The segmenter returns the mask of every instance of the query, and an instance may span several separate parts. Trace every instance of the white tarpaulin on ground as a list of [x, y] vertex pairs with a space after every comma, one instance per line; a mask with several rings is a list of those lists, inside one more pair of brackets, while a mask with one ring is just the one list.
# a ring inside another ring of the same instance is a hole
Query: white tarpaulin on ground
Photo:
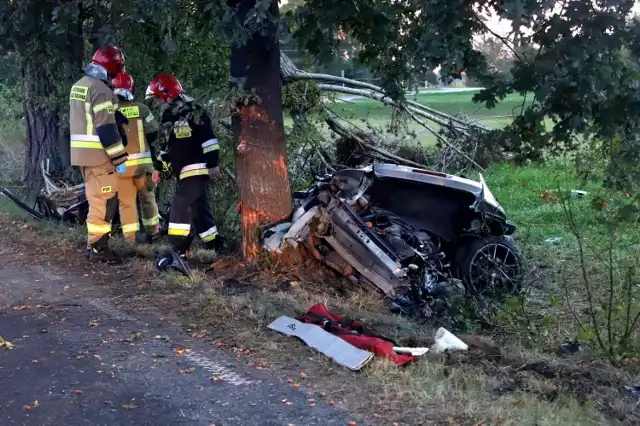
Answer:
[[267, 326], [268, 327], [285, 335], [298, 337], [311, 347], [331, 358], [340, 365], [355, 371], [359, 370], [367, 364], [373, 357], [373, 353], [359, 349], [342, 339], [328, 332], [316, 325], [303, 323], [293, 318], [282, 316]]

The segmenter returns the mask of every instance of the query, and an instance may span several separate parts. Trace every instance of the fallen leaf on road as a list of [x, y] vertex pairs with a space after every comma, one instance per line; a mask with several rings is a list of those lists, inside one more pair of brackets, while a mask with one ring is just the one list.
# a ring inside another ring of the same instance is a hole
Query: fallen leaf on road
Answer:
[[281, 401], [282, 403], [286, 403], [287, 401], [287, 399], [282, 399]]
[[13, 349], [14, 345], [11, 342], [7, 341], [0, 336], [0, 347], [4, 347], [7, 349]]
[[83, 391], [78, 389], [76, 391], [75, 389], [75, 394], [80, 395], [84, 392]]
[[327, 396], [326, 392], [321, 392], [321, 397], [326, 397]]
[[184, 347], [179, 347], [175, 349], [176, 355], [180, 356], [181, 355], [186, 352]]
[[218, 341], [215, 343], [215, 347], [218, 348], [219, 348], [225, 344], [222, 341]]
[[331, 400], [329, 401], [329, 405], [334, 406], [335, 405], [335, 401]]
[[287, 406], [291, 406], [294, 404], [292, 402], [288, 401], [286, 403]]
[[293, 383], [293, 387], [297, 389], [300, 388], [300, 384], [299, 383], [295, 383], [294, 385]]
[[300, 378], [305, 379], [307, 377], [305, 373], [303, 372], [300, 373]]
[[33, 307], [30, 305], [19, 305], [21, 306], [16, 306], [15, 305], [14, 310], [19, 311], [30, 309]]
[[213, 376], [209, 378], [215, 382], [223, 381], [224, 379], [223, 377], [217, 376]]
[[8, 306], [0, 306], [0, 311], [5, 310], [9, 309], [8, 308]]
[[32, 363], [37, 363], [40, 361], [36, 359], [34, 359], [33, 358]]
[[64, 292], [65, 290], [65, 292], [69, 290], [71, 286], [67, 285], [65, 285], [63, 289]]
[[348, 421], [348, 426], [355, 426], [358, 424], [354, 421], [350, 421], [349, 423]]
[[193, 372], [197, 369], [195, 368], [191, 368], [187, 369], [182, 369], [178, 370], [179, 374], [183, 375], [188, 374], [194, 373]]
[[123, 403], [122, 408], [127, 409], [133, 409], [137, 408], [137, 405], [136, 405], [132, 403], [128, 404], [124, 404]]
[[36, 400], [31, 404], [27, 404], [23, 406], [23, 409], [26, 410], [30, 410], [39, 406], [39, 402]]
[[100, 322], [96, 320], [93, 320], [88, 324], [92, 327], [96, 327], [100, 325]]
[[316, 404], [314, 403], [309, 403], [310, 408], [311, 407], [315, 407]]

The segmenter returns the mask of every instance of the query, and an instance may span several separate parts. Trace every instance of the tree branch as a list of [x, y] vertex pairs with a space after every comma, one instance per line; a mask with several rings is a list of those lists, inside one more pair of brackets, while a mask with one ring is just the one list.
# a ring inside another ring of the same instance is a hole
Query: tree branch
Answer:
[[325, 119], [330, 128], [336, 133], [343, 137], [353, 139], [363, 147], [375, 152], [383, 156], [403, 164], [421, 168], [425, 166], [424, 165], [398, 156], [368, 143], [343, 126], [336, 120], [330, 117]]

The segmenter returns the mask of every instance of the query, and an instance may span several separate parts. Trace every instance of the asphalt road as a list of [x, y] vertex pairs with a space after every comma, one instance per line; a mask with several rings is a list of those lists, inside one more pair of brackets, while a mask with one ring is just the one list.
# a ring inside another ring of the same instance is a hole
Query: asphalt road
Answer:
[[[221, 426], [236, 425], [346, 425], [348, 420], [343, 412], [322, 402], [310, 407], [305, 394], [257, 370], [251, 369], [211, 345], [189, 340], [189, 336], [178, 327], [169, 325], [157, 318], [135, 317], [114, 308], [89, 279], [73, 281], [62, 273], [30, 260], [29, 255], [12, 252], [0, 246], [0, 335], [15, 346], [12, 350], [0, 347], [0, 425], [67, 425], [134, 425], [138, 426], [185, 425]], [[190, 346], [191, 352], [179, 353], [184, 346]]]

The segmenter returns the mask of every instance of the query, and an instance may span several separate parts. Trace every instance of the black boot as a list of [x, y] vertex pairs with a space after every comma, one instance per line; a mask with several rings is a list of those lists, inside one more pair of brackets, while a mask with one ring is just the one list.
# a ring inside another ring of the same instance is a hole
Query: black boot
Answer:
[[108, 243], [110, 235], [106, 234], [90, 246], [88, 250], [87, 256], [90, 262], [100, 262], [113, 265], [119, 265], [123, 263], [123, 258], [115, 254], [110, 248]]
[[215, 239], [209, 242], [203, 244], [204, 248], [208, 250], [214, 250], [217, 254], [221, 254], [225, 253], [227, 249], [226, 242], [225, 238], [219, 235], [217, 235]]
[[188, 276], [188, 271], [186, 266], [183, 261], [185, 257], [184, 253], [179, 254], [172, 250], [166, 250], [159, 255], [156, 261], [156, 266], [161, 272], [166, 272], [170, 270], [174, 270]]
[[161, 240], [162, 237], [160, 233], [156, 233], [158, 234], [149, 234], [145, 235], [145, 242], [148, 244], [152, 244], [156, 243]]

